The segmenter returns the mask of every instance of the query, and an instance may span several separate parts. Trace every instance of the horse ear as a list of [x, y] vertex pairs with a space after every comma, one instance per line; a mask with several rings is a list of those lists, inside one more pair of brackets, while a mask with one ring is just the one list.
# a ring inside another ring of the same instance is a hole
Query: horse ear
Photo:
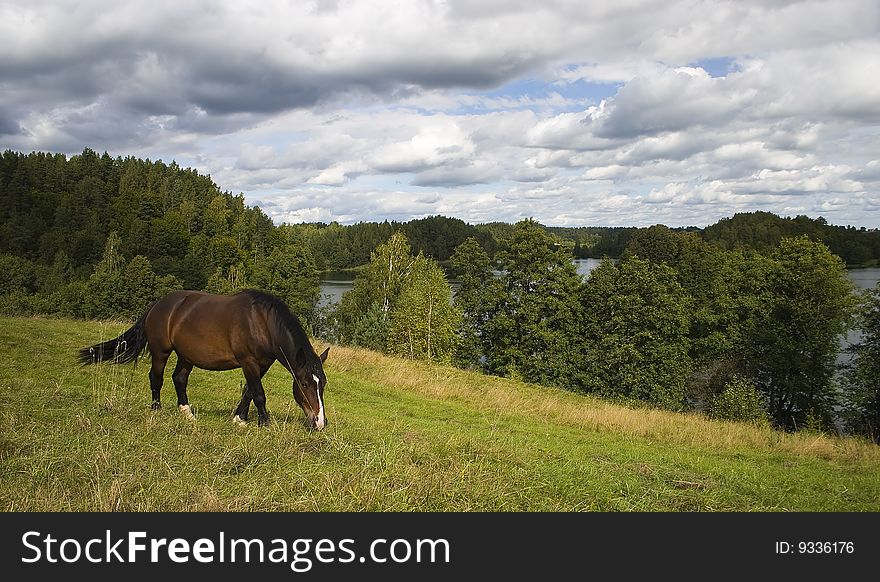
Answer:
[[324, 363], [325, 362], [329, 352], [329, 351], [330, 348], [328, 346], [320, 356], [319, 356], [322, 363]]

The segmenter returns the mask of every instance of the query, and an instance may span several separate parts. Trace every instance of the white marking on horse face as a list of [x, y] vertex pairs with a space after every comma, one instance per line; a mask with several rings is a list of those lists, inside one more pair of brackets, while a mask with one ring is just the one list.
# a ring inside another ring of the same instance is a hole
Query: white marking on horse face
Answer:
[[194, 420], [194, 415], [189, 404], [185, 405], [179, 405], [179, 409], [187, 419]]
[[320, 380], [314, 373], [312, 376], [316, 383], [316, 390], [318, 398], [319, 404], [319, 411], [315, 423], [315, 428], [319, 430], [324, 428], [326, 421], [324, 411], [323, 398], [320, 389]]

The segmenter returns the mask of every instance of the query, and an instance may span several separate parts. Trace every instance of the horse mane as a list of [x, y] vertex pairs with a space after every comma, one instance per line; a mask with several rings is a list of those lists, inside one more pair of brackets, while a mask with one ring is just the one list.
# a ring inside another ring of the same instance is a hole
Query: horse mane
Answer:
[[294, 343], [297, 348], [303, 348], [310, 345], [307, 335], [298, 317], [292, 313], [283, 300], [276, 296], [263, 291], [252, 289], [247, 289], [236, 294], [241, 295], [245, 295], [249, 297], [254, 305], [258, 305], [266, 309], [266, 311], [275, 315], [274, 322], [279, 332], [289, 332]]

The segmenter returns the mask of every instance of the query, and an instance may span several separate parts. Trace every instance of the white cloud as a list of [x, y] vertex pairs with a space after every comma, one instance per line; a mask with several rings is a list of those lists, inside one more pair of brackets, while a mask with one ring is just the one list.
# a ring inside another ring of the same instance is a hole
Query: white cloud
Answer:
[[880, 4], [867, 0], [708, 1], [648, 0], [517, 2], [416, 1], [223, 3], [219, 4], [158, 0], [147, 11], [134, 4], [108, 2], [0, 2], [0, 139], [4, 148], [77, 152], [86, 146], [116, 154], [177, 160], [211, 174], [221, 187], [269, 204], [274, 220], [322, 220], [403, 219], [444, 212], [470, 221], [509, 220], [530, 216], [555, 224], [708, 224], [731, 212], [758, 209], [825, 214], [828, 220], [880, 227], [880, 83]]

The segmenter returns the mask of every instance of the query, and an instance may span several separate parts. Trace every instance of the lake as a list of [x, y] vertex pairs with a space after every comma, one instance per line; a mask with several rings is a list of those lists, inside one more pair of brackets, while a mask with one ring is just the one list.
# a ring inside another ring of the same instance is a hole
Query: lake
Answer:
[[[318, 305], [322, 307], [338, 303], [341, 298], [343, 293], [351, 289], [358, 272], [350, 270], [342, 271], [329, 271], [321, 273], [320, 278], [320, 299]], [[575, 265], [578, 273], [585, 277], [595, 268], [601, 263], [601, 259], [576, 259], [572, 261]], [[458, 282], [454, 280], [449, 280], [454, 294], [458, 286]]]
[[[321, 298], [319, 302], [320, 306], [338, 303], [343, 293], [352, 288], [354, 279], [357, 275], [357, 271], [329, 271], [321, 274], [320, 287]], [[880, 279], [880, 268], [865, 268], [861, 269], [852, 269], [847, 272], [855, 284], [862, 289], [873, 288]], [[574, 259], [574, 263], [578, 273], [585, 277], [601, 263], [601, 259]], [[454, 292], [457, 287], [455, 280], [450, 282]]]

